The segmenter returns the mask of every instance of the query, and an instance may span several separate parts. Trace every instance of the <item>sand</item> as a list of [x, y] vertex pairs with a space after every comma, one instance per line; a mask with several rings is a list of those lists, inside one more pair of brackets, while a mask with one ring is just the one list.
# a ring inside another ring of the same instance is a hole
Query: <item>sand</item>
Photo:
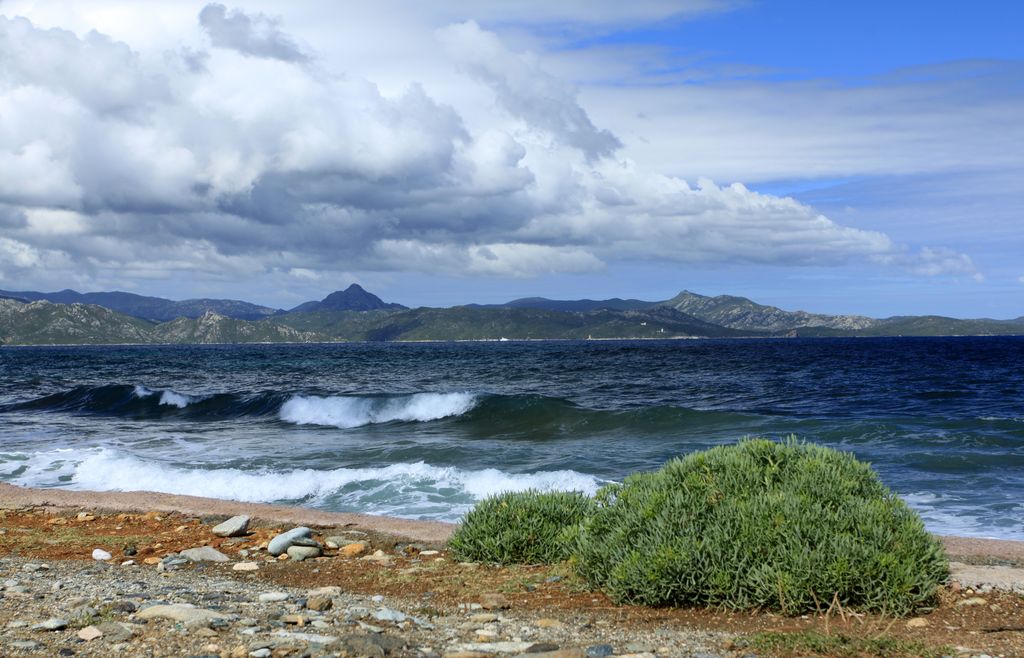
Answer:
[[418, 542], [436, 544], [445, 542], [455, 528], [453, 524], [430, 521], [420, 521], [353, 513], [328, 512], [300, 507], [240, 502], [193, 496], [177, 495], [143, 491], [127, 492], [101, 492], [60, 489], [35, 489], [0, 483], [0, 509], [14, 509], [26, 507], [39, 507], [59, 509], [90, 509], [103, 512], [175, 512], [200, 517], [229, 516], [245, 514], [256, 520], [271, 523], [331, 527], [348, 527], [353, 529], [398, 536]]

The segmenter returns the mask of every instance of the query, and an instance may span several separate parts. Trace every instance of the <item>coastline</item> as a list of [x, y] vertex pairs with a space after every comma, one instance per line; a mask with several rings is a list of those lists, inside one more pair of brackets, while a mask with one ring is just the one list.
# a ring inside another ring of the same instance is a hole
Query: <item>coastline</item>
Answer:
[[[106, 492], [52, 488], [31, 488], [0, 482], [0, 510], [36, 507], [58, 510], [89, 509], [105, 512], [173, 512], [200, 517], [224, 517], [240, 514], [248, 515], [258, 522], [326, 527], [342, 527], [439, 546], [444, 544], [455, 528], [455, 524], [437, 521], [417, 520], [349, 512], [332, 512], [297, 506], [244, 502], [205, 497], [143, 491], [121, 492]], [[937, 535], [951, 560], [980, 564], [1007, 564], [1024, 567], [1024, 541], [945, 535]]]
[[[831, 658], [876, 654], [880, 641], [891, 658], [955, 655], [972, 658], [1024, 655], [1024, 542], [941, 536], [951, 561], [951, 579], [938, 590], [934, 607], [922, 608], [912, 620], [830, 609], [791, 618], [760, 610], [738, 611], [702, 607], [656, 608], [618, 604], [580, 584], [567, 565], [493, 565], [456, 561], [444, 545], [455, 524], [148, 492], [106, 492], [29, 488], [0, 482], [0, 655], [115, 655], [251, 657], [370, 656], [377, 658], [696, 658], [785, 658], [810, 654]], [[312, 559], [266, 553], [269, 542], [296, 524], [308, 526], [325, 548]], [[211, 526], [236, 513], [254, 517], [243, 537], [215, 536]]]
[[230, 516], [244, 514], [264, 523], [303, 525], [322, 527], [343, 527], [375, 534], [392, 536], [433, 545], [440, 545], [447, 541], [455, 526], [444, 522], [405, 519], [356, 513], [332, 512], [294, 506], [244, 502], [186, 495], [168, 494], [148, 491], [108, 492], [73, 490], [54, 488], [30, 488], [0, 482], [0, 510], [36, 507], [58, 510], [87, 509], [103, 512], [173, 512], [200, 517]]

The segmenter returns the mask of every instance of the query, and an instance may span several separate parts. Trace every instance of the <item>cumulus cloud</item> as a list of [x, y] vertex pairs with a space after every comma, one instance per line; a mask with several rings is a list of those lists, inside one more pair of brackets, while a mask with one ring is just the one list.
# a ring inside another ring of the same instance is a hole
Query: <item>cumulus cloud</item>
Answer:
[[237, 9], [229, 11], [223, 4], [213, 3], [204, 6], [199, 15], [199, 21], [215, 47], [231, 49], [248, 56], [268, 58], [289, 62], [305, 62], [310, 59], [289, 36], [280, 29], [281, 20], [261, 14], [251, 15]]
[[494, 33], [483, 30], [473, 20], [438, 31], [439, 37], [452, 55], [469, 74], [492, 89], [499, 105], [514, 116], [521, 119], [529, 126], [545, 130], [562, 143], [579, 149], [591, 160], [612, 155], [622, 144], [610, 131], [596, 128], [587, 113], [578, 103], [575, 92], [568, 84], [544, 71], [534, 57], [509, 51]]
[[495, 97], [496, 108], [470, 122], [460, 107], [439, 101], [427, 86], [414, 81], [386, 93], [369, 79], [295, 64], [310, 59], [283, 31], [282, 21], [208, 4], [194, 29], [205, 31], [215, 48], [146, 56], [103, 34], [41, 29], [25, 19], [0, 19], [0, 208], [0, 222], [5, 228], [0, 264], [8, 274], [46, 266], [58, 277], [104, 272], [142, 279], [187, 272], [226, 280], [272, 272], [297, 280], [314, 280], [323, 271], [421, 271], [473, 276], [527, 276], [555, 272], [596, 272], [617, 261], [831, 265], [853, 262], [891, 262], [928, 274], [974, 272], [967, 256], [940, 250], [923, 250], [912, 260], [884, 234], [843, 225], [796, 201], [701, 179], [694, 182], [649, 170], [621, 155], [619, 138], [594, 124], [572, 86], [544, 71], [536, 58], [508, 49], [496, 35], [471, 22], [453, 25], [435, 35], [476, 86]]

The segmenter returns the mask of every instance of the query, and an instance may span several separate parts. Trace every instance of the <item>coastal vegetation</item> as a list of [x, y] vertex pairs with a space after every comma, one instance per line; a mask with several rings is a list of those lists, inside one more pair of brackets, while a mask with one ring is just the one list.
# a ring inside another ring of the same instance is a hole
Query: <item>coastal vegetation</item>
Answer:
[[[770, 609], [791, 615], [838, 606], [902, 616], [930, 603], [949, 571], [940, 543], [926, 531], [918, 515], [882, 484], [872, 468], [849, 454], [790, 439], [779, 443], [755, 438], [693, 454], [671, 461], [658, 471], [633, 475], [598, 492], [592, 505], [583, 506], [577, 500], [560, 515], [549, 507], [562, 499], [546, 499], [544, 507], [536, 504], [538, 493], [508, 494], [484, 502], [466, 517], [459, 534], [480, 537], [497, 534], [505, 523], [521, 543], [531, 527], [545, 528], [528, 536], [535, 545], [530, 561], [545, 561], [532, 556], [569, 556], [580, 577], [616, 602], [656, 606], [707, 605], [738, 609]], [[511, 550], [498, 560], [483, 542], [461, 542], [457, 551], [464, 558], [505, 563], [514, 560]], [[553, 519], [568, 521], [584, 510], [582, 521], [559, 529]]]
[[578, 492], [543, 492], [529, 490], [524, 492], [509, 492], [486, 499], [469, 512], [449, 541], [449, 548], [458, 559], [501, 564], [554, 564], [568, 559], [572, 553], [569, 538], [575, 529], [593, 509], [594, 500]]

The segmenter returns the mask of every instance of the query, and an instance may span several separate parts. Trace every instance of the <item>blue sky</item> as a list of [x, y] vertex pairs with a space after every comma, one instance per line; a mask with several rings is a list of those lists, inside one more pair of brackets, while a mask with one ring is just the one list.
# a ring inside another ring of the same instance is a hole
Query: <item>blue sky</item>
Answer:
[[419, 3], [402, 2], [304, 3], [55, 0], [47, 3], [7, 0], [0, 5], [0, 109], [8, 126], [0, 131], [0, 289], [121, 289], [176, 298], [233, 297], [286, 308], [357, 282], [387, 299], [415, 306], [498, 302], [521, 296], [669, 298], [680, 290], [744, 295], [785, 308], [829, 312], [1007, 317], [1024, 316], [1024, 48], [1022, 3], [718, 1]]

